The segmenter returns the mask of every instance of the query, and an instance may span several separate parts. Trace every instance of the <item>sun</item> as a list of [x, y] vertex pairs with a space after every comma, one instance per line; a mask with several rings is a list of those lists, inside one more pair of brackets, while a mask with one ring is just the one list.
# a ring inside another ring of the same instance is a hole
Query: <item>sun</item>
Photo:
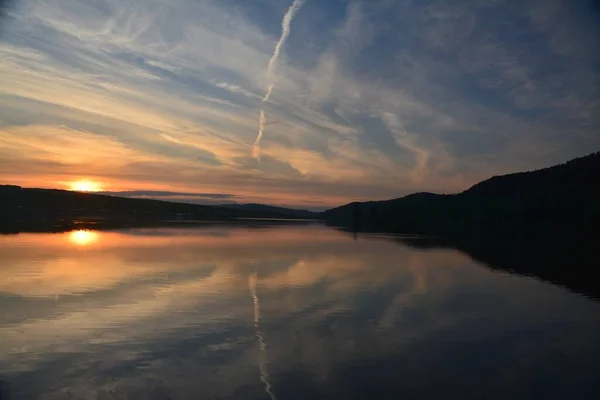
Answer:
[[99, 237], [98, 233], [93, 231], [87, 230], [78, 230], [69, 232], [69, 240], [74, 244], [80, 246], [87, 246], [97, 241]]
[[101, 191], [101, 188], [99, 184], [95, 182], [87, 180], [80, 180], [71, 183], [71, 190], [75, 191], [86, 192], [96, 192]]

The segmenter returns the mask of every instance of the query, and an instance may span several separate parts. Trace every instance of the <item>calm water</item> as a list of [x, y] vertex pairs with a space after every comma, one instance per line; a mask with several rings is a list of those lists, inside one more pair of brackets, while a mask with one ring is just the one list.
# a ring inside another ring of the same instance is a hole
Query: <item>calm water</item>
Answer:
[[107, 232], [76, 231], [67, 233], [0, 236], [0, 397], [14, 399], [426, 399], [430, 398], [493, 399], [600, 399], [600, 304], [583, 296], [533, 278], [495, 272], [457, 250], [411, 248], [391, 238], [358, 237], [318, 226], [280, 227], [255, 229], [226, 227], [141, 229]]

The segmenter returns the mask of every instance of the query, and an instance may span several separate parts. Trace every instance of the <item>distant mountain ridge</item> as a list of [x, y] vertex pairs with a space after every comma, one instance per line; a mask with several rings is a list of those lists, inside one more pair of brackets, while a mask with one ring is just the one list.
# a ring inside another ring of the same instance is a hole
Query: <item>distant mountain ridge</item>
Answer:
[[16, 186], [0, 186], [0, 228], [25, 222], [30, 223], [72, 220], [83, 218], [145, 220], [199, 220], [222, 221], [244, 218], [323, 219], [329, 224], [359, 231], [377, 231], [411, 233], [434, 235], [510, 235], [555, 234], [559, 232], [572, 232], [576, 234], [600, 234], [600, 192], [597, 188], [600, 182], [600, 151], [559, 165], [538, 170], [491, 177], [458, 194], [417, 193], [391, 200], [352, 203], [319, 213], [260, 204], [230, 204], [217, 206], [180, 203], [151, 199], [125, 198], [100, 194], [51, 189], [29, 189]]
[[250, 203], [246, 204], [224, 204], [219, 206], [224, 207], [245, 210], [255, 212], [268, 212], [275, 213], [291, 217], [300, 218], [314, 219], [318, 217], [318, 213], [306, 210], [296, 209], [255, 203]]
[[267, 206], [250, 209], [230, 207], [192, 204], [149, 199], [126, 198], [102, 194], [51, 189], [22, 188], [18, 186], [2, 185], [0, 189], [0, 228], [10, 227], [11, 229], [18, 225], [29, 225], [38, 223], [51, 224], [57, 221], [90, 220], [116, 220], [114, 219], [143, 221], [154, 220], [188, 220], [221, 221], [244, 218], [299, 218], [289, 213], [279, 212], [286, 209], [272, 208]]
[[397, 199], [349, 204], [326, 211], [321, 215], [328, 223], [358, 230], [373, 231], [386, 231], [446, 235], [507, 234], [530, 234], [534, 232], [557, 232], [561, 230], [572, 230], [577, 232], [598, 233], [600, 221], [600, 164], [600, 151], [559, 165], [538, 170], [491, 177], [458, 194], [417, 193]]

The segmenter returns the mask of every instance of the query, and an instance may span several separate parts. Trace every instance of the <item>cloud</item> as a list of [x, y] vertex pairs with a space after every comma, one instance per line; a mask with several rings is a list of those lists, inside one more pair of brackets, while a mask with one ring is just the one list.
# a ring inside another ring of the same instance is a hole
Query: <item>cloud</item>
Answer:
[[412, 179], [418, 182], [422, 182], [426, 177], [428, 173], [428, 162], [431, 155], [428, 150], [420, 148], [414, 143], [415, 138], [407, 132], [395, 114], [387, 112], [382, 114], [381, 118], [385, 123], [390, 131], [393, 135], [394, 139], [398, 145], [405, 148], [414, 154], [416, 160], [416, 164], [410, 174]]
[[[301, 204], [312, 199], [331, 205], [354, 200], [399, 196], [415, 191], [458, 191], [491, 175], [545, 166], [587, 153], [600, 145], [596, 127], [600, 122], [598, 59], [591, 38], [599, 30], [583, 6], [537, 0], [514, 4], [507, 1], [463, 2], [459, 4], [375, 1], [325, 5], [306, 1], [280, 56], [272, 79], [277, 89], [264, 111], [275, 124], [269, 126], [269, 139], [260, 148], [264, 166], [252, 166], [249, 156], [255, 139], [260, 96], [270, 83], [264, 73], [280, 37], [281, 16], [288, 10], [280, 4], [245, 2], [230, 7], [214, 1], [158, 0], [143, 5], [133, 0], [107, 0], [102, 8], [87, 0], [64, 3], [22, 0], [7, 7], [0, 42], [0, 130], [1, 174], [13, 183], [35, 186], [58, 186], [84, 175], [102, 179], [110, 190], [151, 190], [198, 193], [233, 193], [242, 198], [278, 204]], [[395, 116], [399, 125], [382, 118], [387, 113]]]
[[224, 82], [214, 82], [215, 86], [233, 93], [240, 93], [248, 97], [257, 98], [259, 98], [259, 96], [251, 92], [246, 90], [239, 86], [231, 84]]

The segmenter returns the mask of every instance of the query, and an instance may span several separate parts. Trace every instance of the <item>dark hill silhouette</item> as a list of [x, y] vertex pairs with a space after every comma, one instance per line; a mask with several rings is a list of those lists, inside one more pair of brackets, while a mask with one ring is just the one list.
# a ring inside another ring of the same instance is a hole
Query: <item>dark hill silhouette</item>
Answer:
[[279, 212], [275, 209], [242, 209], [145, 199], [123, 198], [114, 196], [98, 194], [49, 189], [30, 189], [17, 186], [0, 186], [0, 231], [12, 231], [22, 229], [26, 230], [71, 223], [68, 221], [81, 220], [109, 221], [113, 224], [116, 220], [125, 221], [192, 220], [215, 221], [223, 221], [242, 218], [293, 218], [294, 216]]
[[492, 177], [473, 186], [462, 193], [447, 195], [427, 193], [419, 193], [392, 200], [348, 204], [324, 212], [323, 217], [328, 223], [362, 231], [379, 231], [413, 233], [448, 236], [465, 235], [485, 235], [508, 234], [513, 235], [570, 233], [597, 233], [600, 220], [600, 192], [598, 188], [600, 180], [600, 151], [565, 163], [534, 171]]
[[313, 212], [306, 210], [297, 209], [293, 209], [282, 207], [263, 204], [251, 203], [246, 204], [225, 204], [221, 206], [224, 207], [231, 208], [250, 211], [255, 212], [265, 212], [274, 213], [292, 218], [302, 218], [313, 219], [318, 217], [318, 213]]

